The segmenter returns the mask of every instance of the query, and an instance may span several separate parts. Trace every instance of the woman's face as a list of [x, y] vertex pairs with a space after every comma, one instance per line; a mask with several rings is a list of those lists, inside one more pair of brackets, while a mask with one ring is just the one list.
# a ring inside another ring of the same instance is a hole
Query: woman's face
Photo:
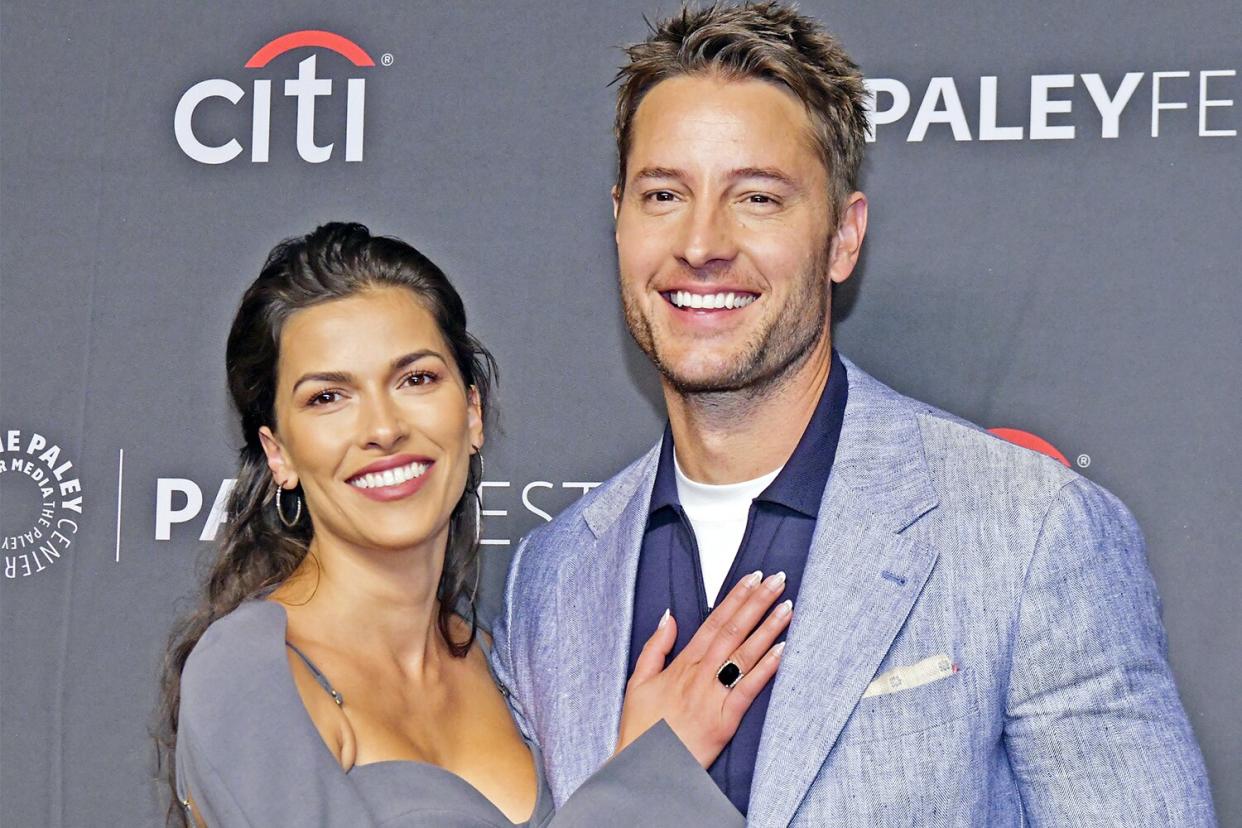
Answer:
[[277, 381], [275, 431], [265, 427], [259, 431], [275, 481], [289, 489], [300, 483], [318, 544], [343, 544], [362, 549], [406, 550], [441, 538], [445, 531], [452, 511], [464, 491], [472, 448], [483, 446], [482, 417], [476, 393], [466, 387], [435, 320], [412, 291], [398, 287], [381, 287], [298, 311], [288, 319], [281, 334]]

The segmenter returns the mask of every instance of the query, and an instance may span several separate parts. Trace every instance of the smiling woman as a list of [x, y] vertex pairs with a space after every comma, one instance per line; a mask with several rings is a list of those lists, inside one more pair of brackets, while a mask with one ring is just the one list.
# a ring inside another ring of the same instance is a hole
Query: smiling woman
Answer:
[[[201, 605], [174, 631], [164, 675], [160, 745], [174, 797], [169, 818], [184, 824], [596, 825], [603, 819], [633, 825], [657, 815], [693, 825], [741, 824], [741, 817], [703, 770], [732, 736], [743, 712], [775, 672], [781, 650], [772, 646], [790, 619], [786, 608], [765, 615], [781, 592], [782, 577], [748, 577], [717, 610], [717, 623], [696, 636], [699, 646], [664, 666], [677, 632], [671, 617], [654, 631], [626, 695], [615, 757], [555, 814], [535, 745], [519, 731], [487, 666], [488, 640], [477, 619], [479, 458], [495, 369], [491, 355], [468, 333], [461, 299], [440, 270], [413, 248], [395, 239], [374, 237], [361, 225], [332, 224], [277, 246], [244, 297], [230, 333], [226, 358], [230, 390], [246, 436], [228, 526]], [[716, 679], [713, 669], [731, 655], [753, 667], [729, 689]]]
[[[319, 547], [376, 550], [389, 557], [394, 549], [446, 570], [439, 622], [448, 640], [454, 639], [448, 624], [466, 585], [477, 581], [475, 550], [467, 541], [474, 534], [472, 501], [478, 486], [477, 456], [483, 441], [481, 384], [486, 389], [487, 359], [477, 355], [466, 378], [431, 312], [411, 289], [385, 285], [368, 287], [353, 295], [309, 307], [293, 315], [283, 327], [275, 400], [275, 427], [261, 426], [258, 433], [271, 472], [281, 489], [301, 492], [312, 515]], [[418, 547], [451, 548], [448, 566], [442, 567], [435, 553]], [[308, 578], [317, 577], [319, 562], [314, 556], [301, 564]], [[450, 547], [449, 538], [456, 523], [458, 544]]]

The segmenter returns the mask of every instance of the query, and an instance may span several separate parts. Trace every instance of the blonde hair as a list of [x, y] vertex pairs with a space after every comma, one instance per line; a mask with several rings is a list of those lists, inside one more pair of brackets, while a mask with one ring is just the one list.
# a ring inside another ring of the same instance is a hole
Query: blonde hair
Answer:
[[778, 3], [765, 2], [741, 5], [714, 4], [706, 8], [683, 7], [680, 13], [654, 24], [647, 39], [625, 49], [629, 63], [620, 69], [613, 82], [619, 84], [615, 122], [618, 157], [617, 189], [624, 189], [634, 116], [645, 94], [662, 80], [682, 75], [717, 74], [729, 79], [759, 79], [785, 87], [804, 104], [813, 126], [813, 138], [828, 174], [834, 224], [845, 199], [856, 189], [868, 130], [865, 101], [867, 93], [860, 70], [833, 35], [814, 20]]

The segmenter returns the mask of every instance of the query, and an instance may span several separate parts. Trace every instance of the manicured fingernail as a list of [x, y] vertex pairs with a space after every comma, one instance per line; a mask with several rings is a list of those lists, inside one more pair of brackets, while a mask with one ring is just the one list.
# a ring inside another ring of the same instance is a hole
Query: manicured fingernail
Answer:
[[757, 585], [762, 581], [763, 577], [762, 571], [757, 570], [748, 576], [745, 581], [747, 588], [752, 588]]
[[671, 610], [666, 608], [666, 609], [662, 615], [658, 624], [658, 629], [662, 630], [665, 628], [671, 616]]
[[773, 656], [779, 659], [782, 655], [786, 645], [786, 641], [781, 641], [774, 646], [770, 651]]
[[777, 606], [775, 612], [776, 618], [783, 618], [787, 616], [792, 612], [793, 604], [793, 600], [786, 600]]
[[782, 588], [786, 580], [786, 574], [783, 570], [767, 578], [767, 585], [769, 589], [776, 591]]

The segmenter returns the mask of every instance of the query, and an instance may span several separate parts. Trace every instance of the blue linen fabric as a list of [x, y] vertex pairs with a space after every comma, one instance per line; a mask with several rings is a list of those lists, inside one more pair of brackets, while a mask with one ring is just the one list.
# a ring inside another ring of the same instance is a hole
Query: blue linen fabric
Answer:
[[[1117, 498], [1049, 458], [999, 440], [976, 426], [896, 393], [846, 360], [850, 398], [756, 760], [747, 824], [759, 826], [989, 825], [1215, 826], [1205, 768], [1171, 675], [1156, 594], [1138, 526]], [[525, 734], [540, 746], [555, 801], [563, 801], [614, 748], [625, 686], [636, 574], [660, 448], [656, 448], [523, 541], [514, 555], [493, 652], [494, 666]], [[863, 697], [875, 676], [944, 653], [958, 669], [939, 681]]]
[[[769, 574], [784, 570], [787, 579], [783, 598], [796, 599], [816, 524], [817, 513], [836, 451], [848, 395], [846, 370], [834, 349], [828, 380], [801, 439], [778, 475], [750, 505], [747, 525], [732, 565], [719, 592], [725, 596], [745, 574], [759, 570]], [[709, 615], [711, 606], [706, 595], [696, 537], [678, 499], [671, 429], [666, 426], [650, 504], [650, 515], [639, 559], [627, 675], [632, 674], [641, 650], [667, 607], [677, 621], [677, 640], [671, 656], [681, 652]], [[770, 682], [749, 707], [734, 737], [708, 770], [715, 782], [743, 814], [747, 811], [754, 766], [772, 690]]]

